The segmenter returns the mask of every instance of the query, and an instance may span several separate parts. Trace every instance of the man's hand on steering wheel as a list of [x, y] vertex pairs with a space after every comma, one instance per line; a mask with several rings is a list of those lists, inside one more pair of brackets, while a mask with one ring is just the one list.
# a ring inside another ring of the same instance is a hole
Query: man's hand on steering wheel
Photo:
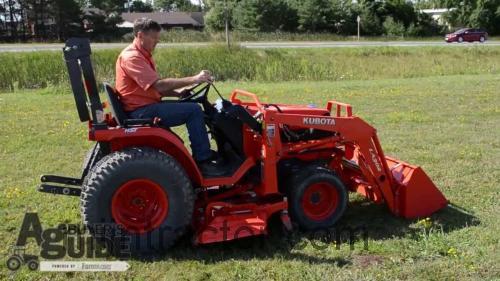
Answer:
[[207, 70], [202, 70], [200, 73], [192, 77], [194, 83], [192, 85], [182, 88], [175, 90], [176, 94], [177, 97], [181, 100], [182, 100], [194, 94], [193, 91], [195, 89], [200, 85], [204, 83], [212, 83], [213, 81], [213, 77], [209, 71]]
[[195, 84], [208, 83], [212, 82], [213, 80], [212, 74], [207, 70], [202, 70], [201, 72], [193, 77], [194, 79]]

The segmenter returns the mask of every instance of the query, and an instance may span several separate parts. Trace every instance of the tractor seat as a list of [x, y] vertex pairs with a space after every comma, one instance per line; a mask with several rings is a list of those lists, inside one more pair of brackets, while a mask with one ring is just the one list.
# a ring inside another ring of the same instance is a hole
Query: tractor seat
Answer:
[[[124, 128], [135, 126], [157, 126], [154, 122], [154, 119], [128, 119], [126, 114], [123, 109], [122, 104], [116, 91], [112, 86], [107, 83], [103, 83], [105, 91], [109, 101], [110, 109], [118, 125]], [[183, 139], [168, 127], [158, 126], [158, 127], [162, 128], [166, 130], [172, 134], [183, 143], [184, 143]]]
[[153, 119], [129, 119], [123, 109], [122, 104], [116, 91], [111, 85], [107, 83], [103, 83], [105, 92], [108, 98], [110, 109], [112, 113], [115, 120], [119, 126], [124, 127], [147, 125], [151, 126], [154, 124]]

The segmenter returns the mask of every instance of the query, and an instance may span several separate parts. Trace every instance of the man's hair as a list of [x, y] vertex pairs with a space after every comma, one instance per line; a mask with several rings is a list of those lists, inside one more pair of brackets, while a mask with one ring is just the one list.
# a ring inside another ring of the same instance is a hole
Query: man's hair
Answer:
[[154, 31], [158, 32], [161, 31], [161, 27], [157, 22], [152, 20], [148, 18], [139, 18], [134, 21], [134, 22], [133, 30], [134, 36], [137, 36], [138, 32], [143, 32]]

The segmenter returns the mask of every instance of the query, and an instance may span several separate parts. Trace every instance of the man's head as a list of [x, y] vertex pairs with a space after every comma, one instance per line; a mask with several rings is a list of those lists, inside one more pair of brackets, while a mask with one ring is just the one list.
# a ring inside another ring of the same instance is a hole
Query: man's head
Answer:
[[135, 38], [137, 39], [141, 47], [150, 52], [151, 52], [155, 49], [156, 45], [159, 41], [160, 37], [161, 26], [156, 22], [150, 19], [146, 18], [140, 18], [135, 21], [134, 24], [133, 30]]

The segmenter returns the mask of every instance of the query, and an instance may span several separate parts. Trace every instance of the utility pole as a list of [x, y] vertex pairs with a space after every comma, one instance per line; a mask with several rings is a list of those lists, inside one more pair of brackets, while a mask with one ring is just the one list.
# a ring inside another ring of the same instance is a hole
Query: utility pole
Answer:
[[357, 19], [357, 39], [359, 42], [360, 38], [360, 26], [361, 18], [358, 14]]

